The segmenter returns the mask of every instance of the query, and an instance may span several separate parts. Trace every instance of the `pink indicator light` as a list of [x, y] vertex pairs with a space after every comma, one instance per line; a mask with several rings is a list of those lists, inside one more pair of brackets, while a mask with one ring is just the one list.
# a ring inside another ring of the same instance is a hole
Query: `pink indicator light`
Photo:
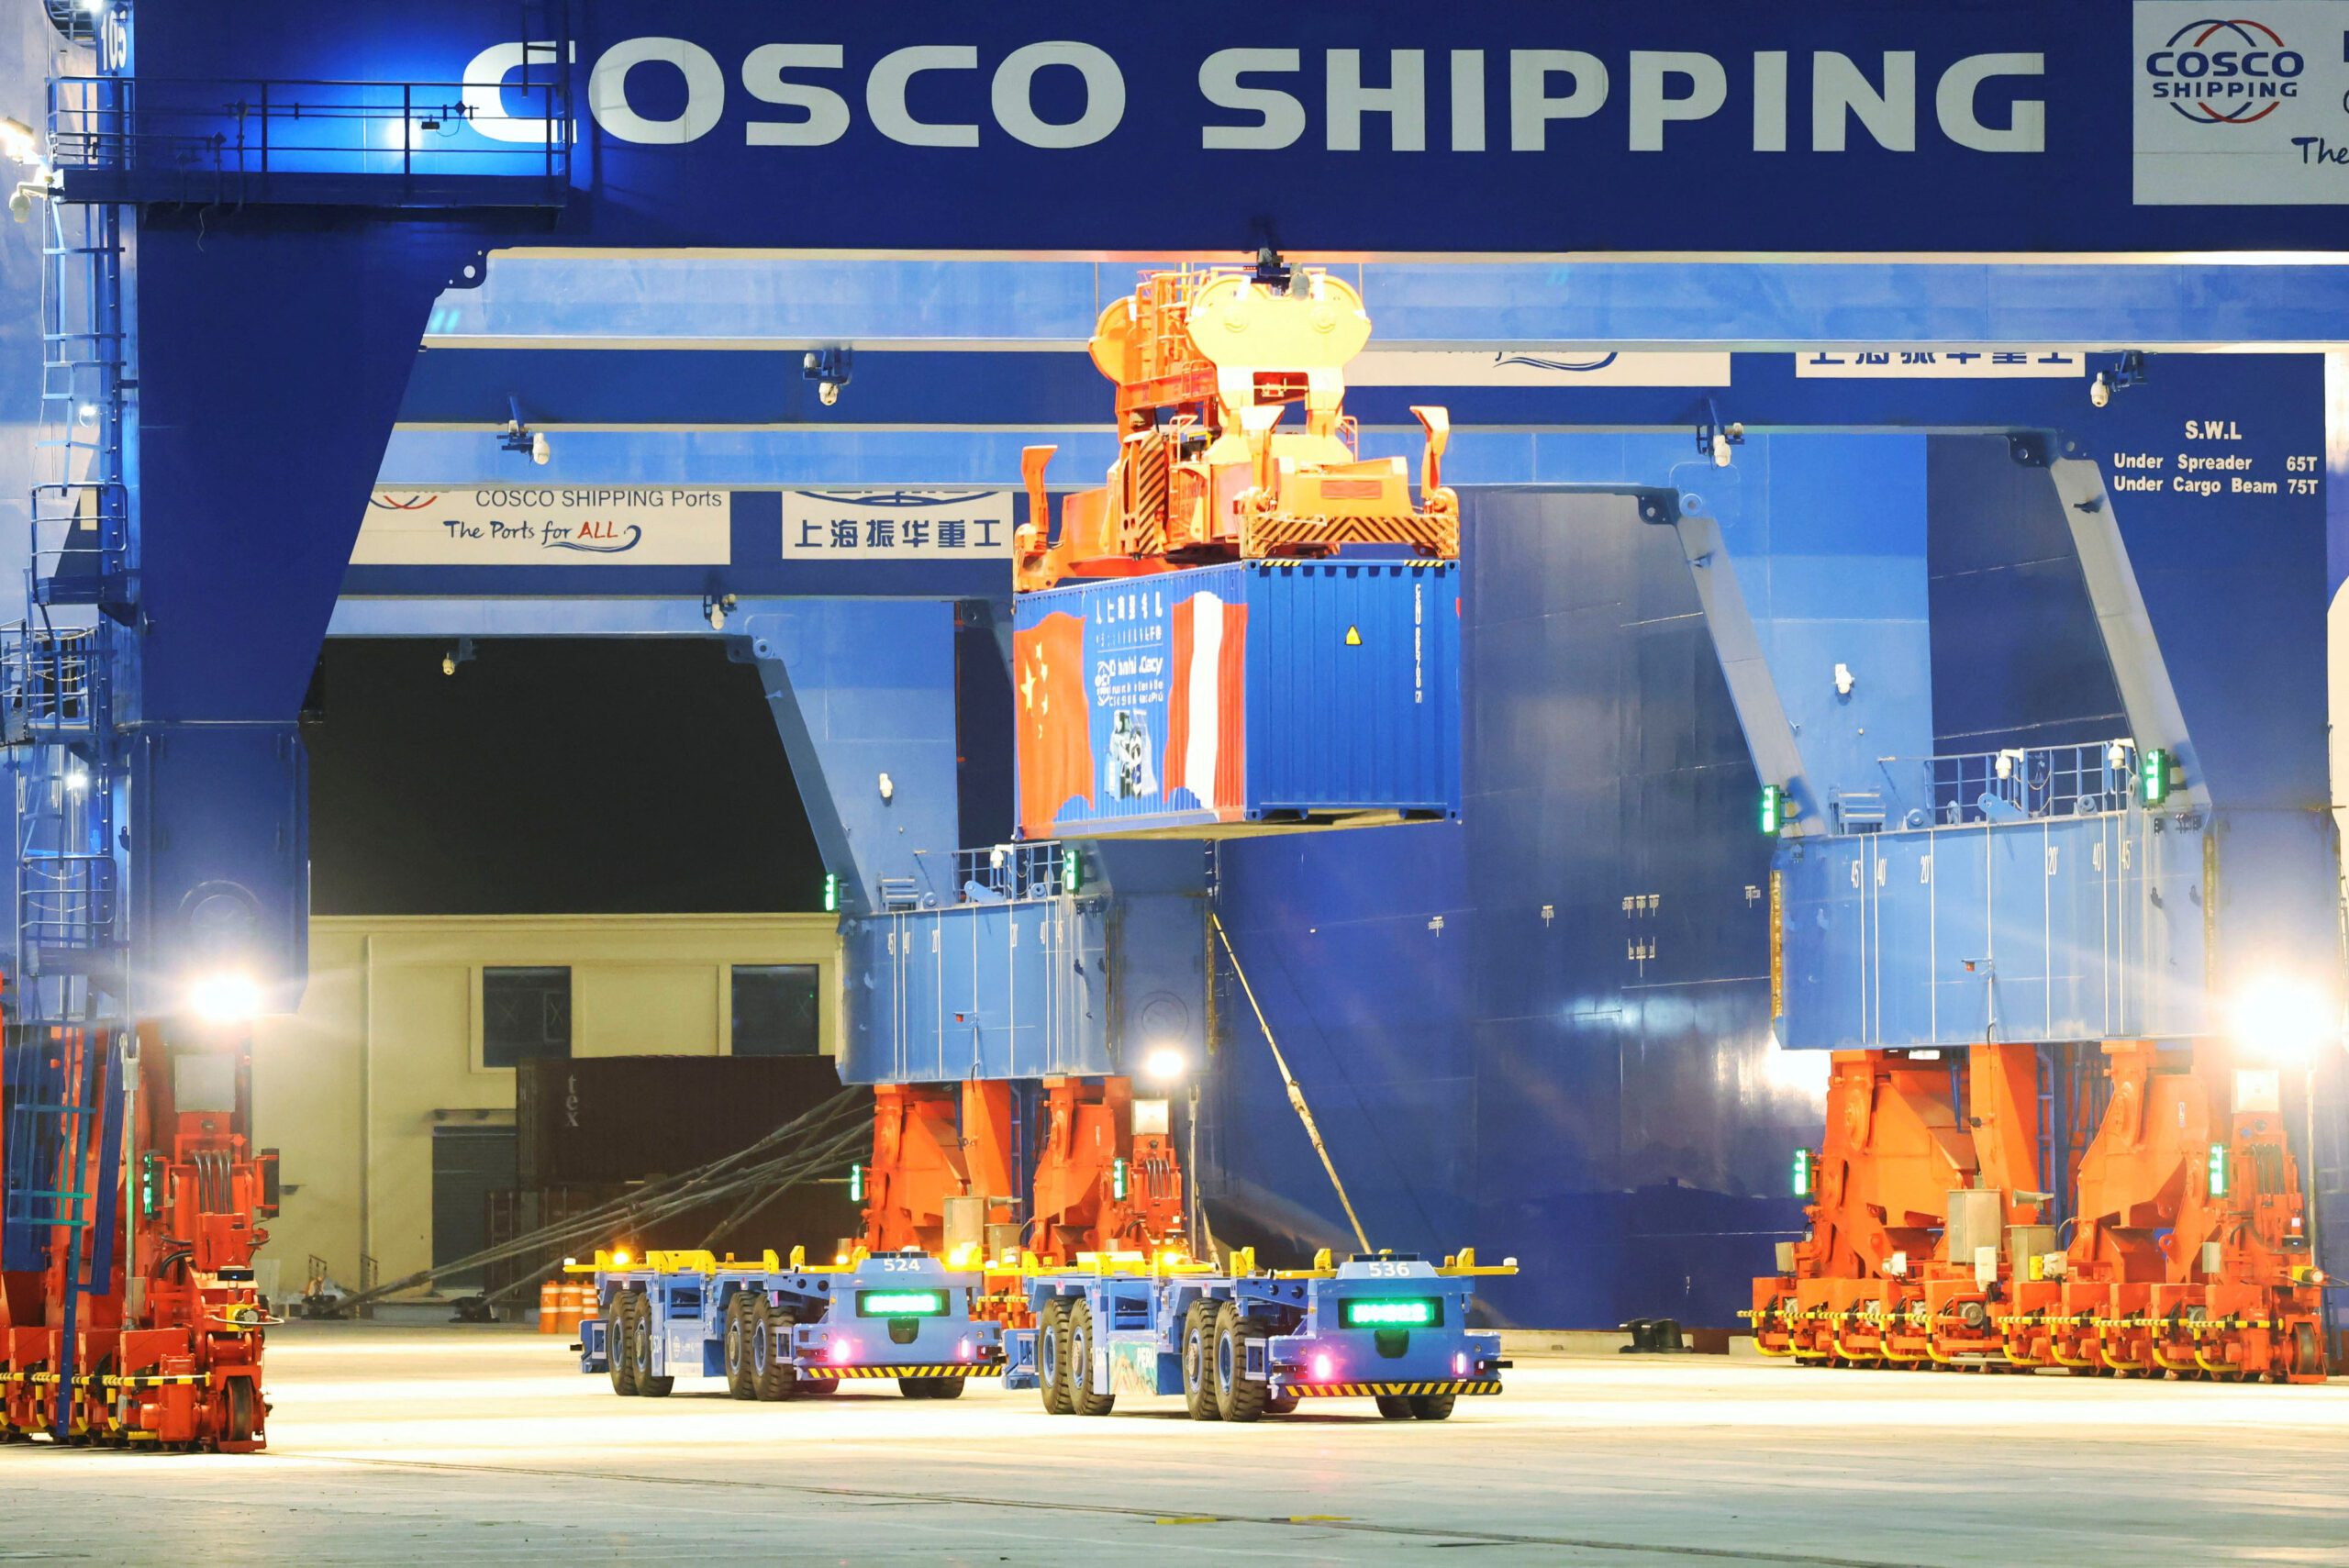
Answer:
[[957, 1342], [956, 1356], [958, 1361], [967, 1362], [972, 1359], [973, 1350], [971, 1341], [966, 1338]]
[[1456, 1352], [1453, 1360], [1453, 1373], [1455, 1377], [1466, 1377], [1468, 1369], [1465, 1352]]
[[853, 1345], [846, 1340], [834, 1341], [829, 1350], [829, 1360], [835, 1363], [845, 1363], [851, 1361], [854, 1352]]
[[1315, 1354], [1311, 1363], [1312, 1376], [1317, 1381], [1327, 1382], [1332, 1379], [1334, 1368], [1331, 1357], [1327, 1352]]

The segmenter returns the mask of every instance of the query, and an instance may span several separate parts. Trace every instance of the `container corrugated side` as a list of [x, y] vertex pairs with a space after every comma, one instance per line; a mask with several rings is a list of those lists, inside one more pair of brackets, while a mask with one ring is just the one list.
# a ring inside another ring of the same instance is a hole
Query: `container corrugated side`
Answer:
[[1248, 808], [1252, 819], [1265, 820], [1290, 814], [1381, 813], [1451, 817], [1458, 812], [1460, 756], [1458, 572], [1450, 562], [1330, 562], [1251, 567], [1249, 601], [1256, 633], [1250, 651]]
[[1275, 828], [1457, 815], [1459, 792], [1458, 569], [1453, 562], [1330, 561], [1235, 563], [1123, 580], [1070, 584], [1021, 597], [1016, 617], [1014, 689], [1020, 832], [1025, 838], [1149, 833], [1207, 837]]

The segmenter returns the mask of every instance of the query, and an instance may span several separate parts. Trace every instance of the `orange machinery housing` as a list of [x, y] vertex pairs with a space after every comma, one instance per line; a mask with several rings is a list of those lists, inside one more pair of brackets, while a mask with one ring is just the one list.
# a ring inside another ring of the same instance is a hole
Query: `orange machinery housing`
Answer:
[[939, 1253], [949, 1249], [951, 1205], [971, 1202], [987, 1258], [996, 1262], [1015, 1246], [1041, 1260], [1066, 1263], [1084, 1251], [1152, 1251], [1185, 1246], [1183, 1179], [1162, 1101], [1135, 1101], [1130, 1079], [1044, 1078], [1028, 1190], [1033, 1218], [1023, 1227], [1014, 1218], [1021, 1203], [1017, 1170], [1025, 1149], [1017, 1118], [1018, 1086], [1007, 1081], [969, 1081], [955, 1086], [877, 1084], [874, 1145], [866, 1182], [864, 1246], [874, 1251], [910, 1247]]
[[[2218, 1041], [2167, 1052], [2144, 1040], [2085, 1048], [1983, 1043], [1962, 1052], [1861, 1051], [1834, 1053], [1822, 1147], [1798, 1156], [1798, 1188], [1809, 1187], [1809, 1237], [1781, 1246], [1778, 1272], [1755, 1281], [1752, 1321], [1764, 1351], [1820, 1363], [1925, 1368], [1973, 1365], [2108, 1374], [2312, 1383], [2325, 1376], [2320, 1273], [2311, 1252], [2300, 1173], [2287, 1141], [2279, 1073], [2235, 1067]], [[2076, 1052], [2075, 1081], [2087, 1092], [2042, 1101], [2042, 1051]], [[2076, 1195], [2064, 1226], [2044, 1223], [2057, 1184], [2069, 1181]], [[2045, 1169], [2051, 1149], [2081, 1148], [2071, 1171]], [[2052, 1106], [2066, 1102], [2065, 1129], [2043, 1127]]]
[[[1152, 273], [1100, 315], [1089, 349], [1096, 366], [1113, 383], [1121, 444], [1106, 486], [1065, 498], [1056, 536], [1050, 531], [1043, 477], [1055, 448], [1030, 448], [1022, 458], [1030, 510], [1017, 539], [1016, 586], [1021, 592], [1051, 587], [1066, 576], [1126, 577], [1230, 560], [1326, 556], [1347, 545], [1404, 545], [1423, 558], [1456, 559], [1460, 543], [1457, 497], [1440, 482], [1449, 419], [1442, 407], [1415, 407], [1425, 434], [1418, 501], [1403, 458], [1361, 459], [1354, 423], [1343, 414], [1344, 367], [1367, 343], [1372, 326], [1357, 291], [1322, 268], [1286, 266], [1267, 251], [1252, 268], [1189, 268]], [[1302, 417], [1283, 422], [1292, 405]]]
[[0, 1440], [46, 1433], [71, 1441], [250, 1451], [262, 1448], [267, 1407], [262, 1390], [264, 1309], [256, 1293], [251, 1261], [268, 1234], [254, 1222], [276, 1214], [277, 1155], [250, 1147], [250, 1041], [241, 1031], [172, 1037], [150, 1023], [124, 1037], [104, 1030], [49, 1029], [45, 1040], [17, 1040], [10, 1049], [55, 1052], [48, 1064], [61, 1081], [95, 1084], [97, 1105], [125, 1108], [119, 1139], [105, 1137], [99, 1116], [71, 1118], [55, 1131], [32, 1116], [10, 1114], [9, 1137], [52, 1137], [51, 1163], [69, 1208], [49, 1230], [46, 1267], [0, 1273]]

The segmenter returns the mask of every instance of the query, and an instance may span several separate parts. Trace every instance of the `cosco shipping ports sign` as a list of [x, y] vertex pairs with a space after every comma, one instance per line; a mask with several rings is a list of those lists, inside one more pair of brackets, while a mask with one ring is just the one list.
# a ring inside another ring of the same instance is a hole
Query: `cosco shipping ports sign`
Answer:
[[449, 490], [419, 487], [379, 487], [373, 491], [351, 558], [352, 565], [661, 565], [725, 563], [729, 560], [731, 497], [726, 490], [654, 486], [594, 487], [540, 485], [475, 485]]
[[2197, 0], [1819, 1], [1807, 5], [1457, 0], [1449, 6], [1299, 3], [1248, 8], [1108, 6], [1048, 0], [991, 13], [922, 0], [859, 9], [573, 0], [567, 37], [515, 38], [498, 10], [466, 0], [357, 3], [321, 27], [314, 5], [250, 0], [234, 28], [214, 27], [212, 6], [156, 7], [139, 17], [140, 70], [159, 75], [415, 80], [455, 101], [404, 150], [418, 172], [462, 172], [466, 154], [544, 142], [543, 83], [558, 70], [569, 80], [577, 194], [556, 235], [605, 243], [1237, 251], [1266, 240], [1292, 247], [1425, 251], [2113, 251], [2338, 247], [2332, 207], [2349, 196], [2349, 5], [2285, 0], [2211, 10]]

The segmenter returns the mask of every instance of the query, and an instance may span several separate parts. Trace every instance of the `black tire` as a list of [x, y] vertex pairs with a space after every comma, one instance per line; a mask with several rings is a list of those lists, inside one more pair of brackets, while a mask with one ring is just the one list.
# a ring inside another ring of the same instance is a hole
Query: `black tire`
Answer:
[[1412, 1417], [1419, 1420], [1438, 1421], [1448, 1419], [1453, 1413], [1457, 1396], [1454, 1393], [1413, 1396], [1409, 1397], [1409, 1409]]
[[227, 1381], [224, 1389], [224, 1411], [221, 1440], [241, 1443], [252, 1441], [258, 1432], [260, 1415], [254, 1383], [249, 1378], [236, 1377]]
[[793, 1397], [802, 1385], [789, 1358], [778, 1349], [777, 1340], [786, 1338], [796, 1320], [793, 1312], [773, 1306], [763, 1294], [752, 1296], [746, 1311], [746, 1329], [751, 1337], [754, 1397], [765, 1401], [779, 1401]]
[[1244, 1376], [1247, 1347], [1266, 1338], [1264, 1325], [1241, 1315], [1235, 1302], [1221, 1302], [1217, 1312], [1216, 1355], [1217, 1396], [1220, 1418], [1231, 1422], [1252, 1422], [1264, 1416], [1270, 1398], [1268, 1381]]
[[1068, 1396], [1068, 1301], [1060, 1297], [1046, 1301], [1038, 1317], [1037, 1347], [1040, 1397], [1047, 1414], [1063, 1415], [1072, 1413]]
[[948, 1400], [961, 1397], [966, 1388], [968, 1380], [960, 1376], [943, 1376], [932, 1379], [931, 1398]]
[[2328, 1369], [2314, 1325], [2303, 1322], [2294, 1326], [2292, 1373], [2323, 1375]]
[[912, 1399], [927, 1399], [936, 1397], [935, 1380], [926, 1376], [908, 1376], [896, 1379], [902, 1397]]
[[1208, 1299], [1191, 1304], [1185, 1316], [1182, 1354], [1185, 1394], [1188, 1413], [1194, 1420], [1209, 1421], [1220, 1419], [1215, 1380], [1214, 1318], [1217, 1304]]
[[1285, 1415], [1294, 1412], [1300, 1403], [1300, 1396], [1294, 1393], [1286, 1393], [1269, 1399], [1266, 1406], [1266, 1413], [1273, 1415]]
[[792, 1397], [821, 1396], [837, 1394], [840, 1390], [841, 1380], [832, 1378], [801, 1377], [795, 1382], [792, 1392]]
[[631, 1315], [631, 1330], [629, 1340], [638, 1394], [647, 1397], [666, 1397], [674, 1390], [674, 1375], [654, 1375], [651, 1370], [653, 1360], [653, 1311], [648, 1299], [640, 1296], [635, 1302]]
[[632, 1292], [622, 1290], [615, 1293], [607, 1311], [605, 1320], [605, 1343], [609, 1380], [615, 1395], [633, 1397], [638, 1392], [631, 1350]]
[[1076, 1415], [1089, 1417], [1107, 1416], [1114, 1407], [1115, 1395], [1092, 1390], [1092, 1373], [1096, 1360], [1096, 1329], [1089, 1300], [1080, 1297], [1074, 1301], [1069, 1312], [1069, 1357], [1067, 1370], [1070, 1408]]
[[1405, 1396], [1376, 1396], [1374, 1400], [1377, 1412], [1382, 1418], [1392, 1420], [1409, 1419], [1414, 1415], [1411, 1397]]
[[751, 1363], [752, 1342], [748, 1313], [752, 1297], [739, 1291], [729, 1298], [724, 1316], [723, 1358], [729, 1394], [737, 1400], [751, 1400], [757, 1398], [757, 1374]]

